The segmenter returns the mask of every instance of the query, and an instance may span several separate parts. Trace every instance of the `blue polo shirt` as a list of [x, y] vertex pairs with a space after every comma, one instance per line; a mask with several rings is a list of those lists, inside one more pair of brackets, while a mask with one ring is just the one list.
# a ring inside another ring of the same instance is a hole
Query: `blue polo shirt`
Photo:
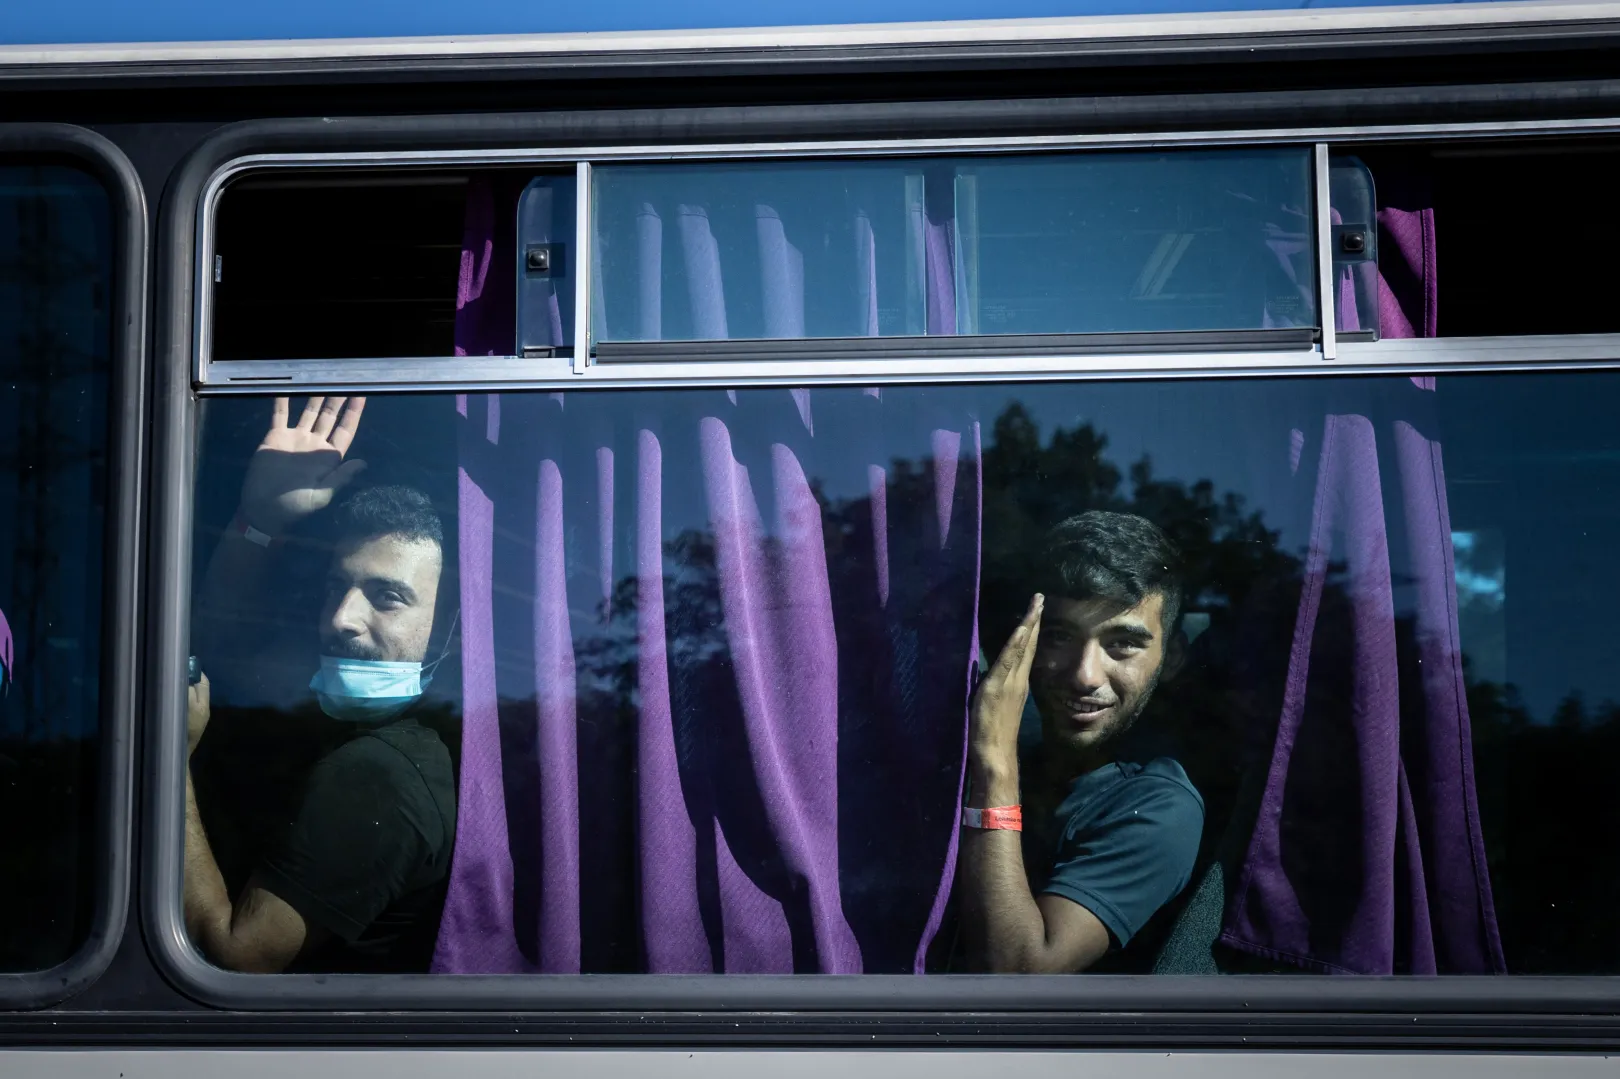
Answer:
[[1199, 849], [1204, 817], [1203, 799], [1177, 761], [1163, 756], [1144, 764], [1124, 761], [1107, 764], [1075, 779], [1056, 813], [1056, 837], [1051, 872], [1041, 891], [1071, 900], [1094, 914], [1110, 932], [1113, 949], [1123, 948], [1142, 929], [1152, 915], [1188, 884]]

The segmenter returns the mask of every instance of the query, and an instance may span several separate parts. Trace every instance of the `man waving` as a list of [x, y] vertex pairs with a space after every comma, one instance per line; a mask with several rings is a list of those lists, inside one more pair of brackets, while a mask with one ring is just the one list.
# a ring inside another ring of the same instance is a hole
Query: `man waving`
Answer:
[[308, 655], [311, 722], [282, 721], [255, 732], [248, 723], [211, 730], [211, 685], [205, 676], [190, 691], [184, 918], [194, 942], [214, 963], [236, 971], [426, 969], [449, 862], [456, 813], [451, 763], [445, 745], [412, 714], [433, 672], [428, 657], [443, 565], [443, 528], [426, 495], [408, 487], [352, 485], [366, 465], [346, 458], [364, 411], [364, 398], [314, 397], [293, 424], [287, 398], [276, 398], [269, 429], [249, 463], [236, 516], [212, 556], [200, 594], [194, 636], [206, 661], [230, 655], [247, 628], [274, 624], [273, 572], [284, 534], [306, 519], [327, 512], [333, 544], [318, 630], [320, 656]]

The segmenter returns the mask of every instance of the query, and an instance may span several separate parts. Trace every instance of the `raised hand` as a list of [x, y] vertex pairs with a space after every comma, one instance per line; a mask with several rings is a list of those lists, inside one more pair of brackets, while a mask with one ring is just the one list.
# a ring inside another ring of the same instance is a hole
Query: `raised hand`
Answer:
[[978, 686], [971, 706], [969, 741], [970, 757], [975, 768], [997, 773], [1016, 769], [1018, 736], [1029, 687], [1029, 675], [1037, 647], [1045, 597], [1035, 594], [1025, 615]]
[[241, 497], [241, 513], [248, 524], [268, 534], [276, 536], [296, 522], [328, 506], [339, 491], [366, 467], [364, 460], [344, 460], [359, 425], [365, 405], [365, 397], [314, 397], [309, 398], [297, 423], [290, 424], [289, 398], [275, 398], [270, 427], [250, 462]]

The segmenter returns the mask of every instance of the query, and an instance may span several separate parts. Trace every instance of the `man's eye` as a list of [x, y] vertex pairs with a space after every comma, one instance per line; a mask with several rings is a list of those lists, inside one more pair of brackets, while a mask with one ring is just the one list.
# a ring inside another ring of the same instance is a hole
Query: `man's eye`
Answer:
[[390, 591], [384, 591], [378, 595], [374, 605], [383, 608], [389, 608], [401, 606], [405, 603], [403, 596], [396, 592]]

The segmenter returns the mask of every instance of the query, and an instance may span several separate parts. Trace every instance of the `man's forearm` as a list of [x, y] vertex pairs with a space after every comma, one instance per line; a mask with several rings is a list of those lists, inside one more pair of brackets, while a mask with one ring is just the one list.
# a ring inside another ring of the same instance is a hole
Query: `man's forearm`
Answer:
[[[1046, 928], [1042, 914], [1030, 889], [1022, 856], [1021, 833], [1009, 830], [964, 828], [960, 848], [963, 912], [972, 960], [979, 968], [998, 973], [1031, 972], [1045, 970]], [[1018, 804], [1020, 800], [1017, 761], [990, 763], [975, 760], [970, 769], [969, 805], [980, 808]]]
[[228, 939], [231, 931], [232, 905], [226, 885], [211, 850], [200, 816], [188, 767], [186, 786], [186, 831], [183, 891], [185, 924], [192, 941], [212, 959], [218, 961], [221, 942]]
[[195, 603], [192, 635], [193, 653], [199, 657], [204, 668], [228, 681], [252, 674], [252, 664], [242, 654], [255, 639], [268, 608], [266, 593], [273, 553], [238, 534], [223, 534], [210, 559]]

